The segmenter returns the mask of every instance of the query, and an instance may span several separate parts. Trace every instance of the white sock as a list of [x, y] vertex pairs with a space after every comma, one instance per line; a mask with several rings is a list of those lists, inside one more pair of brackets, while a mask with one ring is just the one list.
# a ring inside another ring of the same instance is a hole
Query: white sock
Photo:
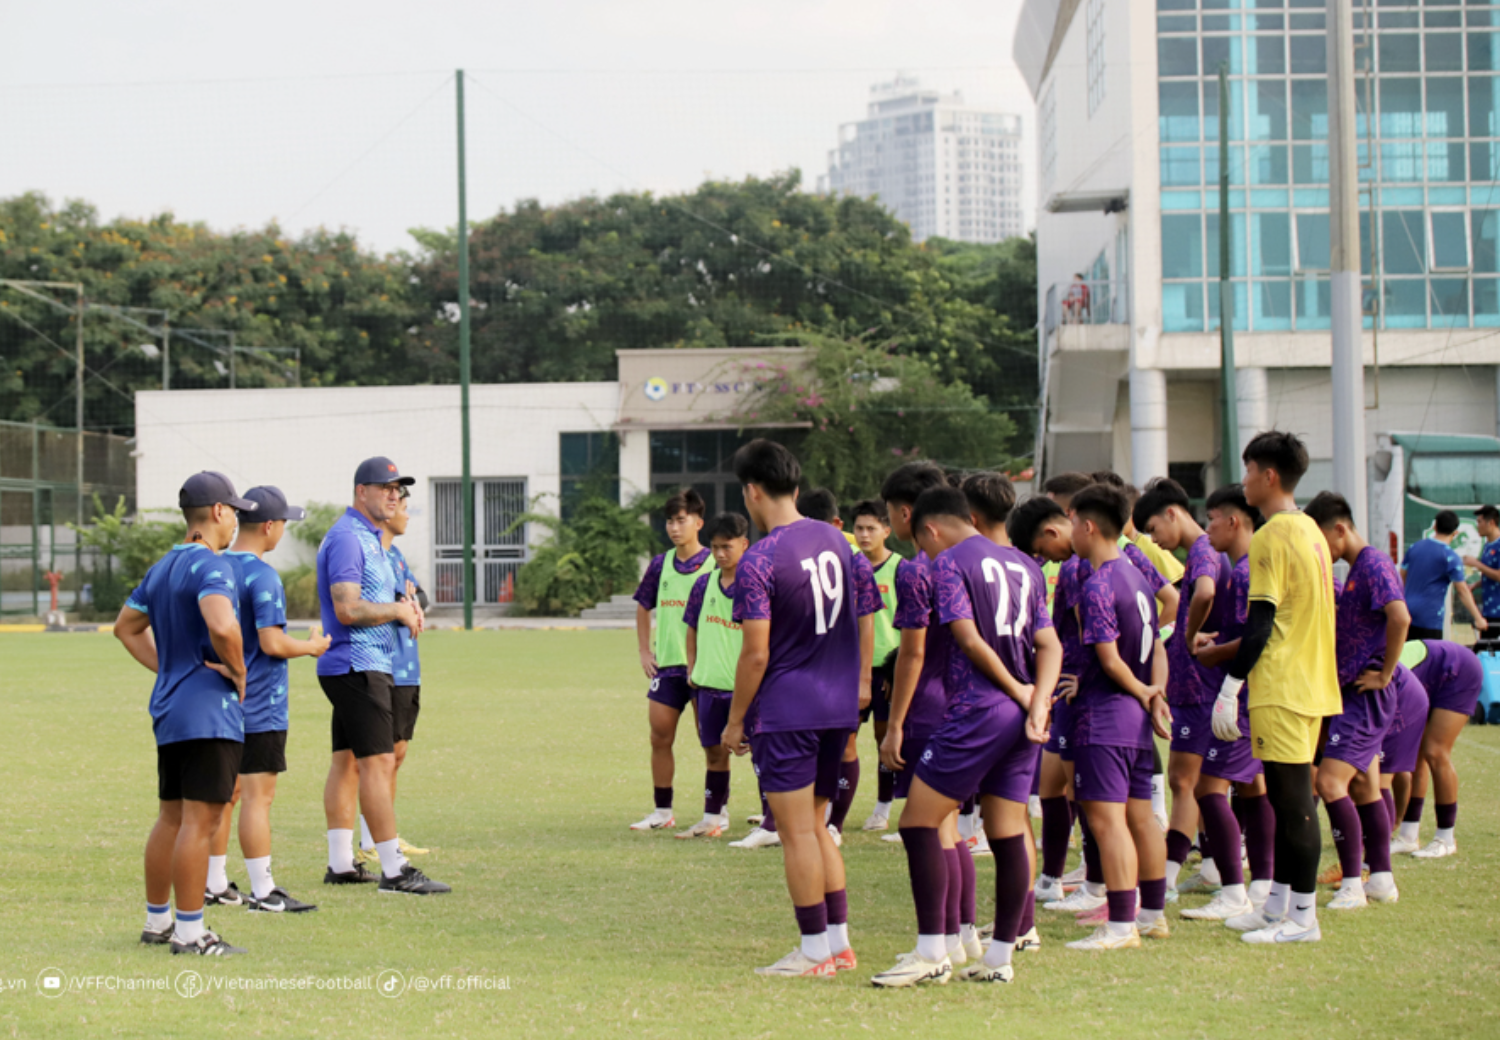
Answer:
[[376, 843], [375, 848], [379, 856], [382, 872], [385, 877], [390, 878], [399, 877], [406, 862], [399, 850], [399, 838], [393, 838], [387, 841]]
[[962, 942], [959, 934], [951, 934], [944, 937], [946, 951], [951, 954], [962, 948]]
[[247, 858], [245, 862], [250, 879], [253, 897], [259, 900], [267, 898], [275, 886], [270, 867], [270, 855], [265, 857]]
[[178, 943], [189, 944], [194, 943], [203, 935], [205, 928], [202, 909], [196, 912], [190, 913], [179, 912], [175, 920], [174, 931], [174, 937]]
[[327, 836], [329, 854], [328, 863], [329, 869], [336, 873], [348, 873], [354, 869], [352, 844], [353, 834], [352, 829], [328, 829]]
[[1360, 876], [1342, 878], [1340, 886], [1340, 891], [1356, 891], [1362, 893], [1364, 892], [1364, 883]]
[[1292, 893], [1289, 903], [1288, 917], [1291, 922], [1299, 927], [1308, 928], [1315, 926], [1317, 922], [1316, 911], [1316, 893]]
[[1269, 919], [1276, 919], [1287, 915], [1290, 898], [1289, 885], [1273, 881], [1270, 886], [1269, 894], [1264, 906], [1263, 915]]
[[1135, 922], [1123, 922], [1107, 921], [1107, 928], [1110, 935], [1114, 937], [1126, 937], [1135, 926]]
[[1447, 845], [1452, 846], [1456, 845], [1455, 836], [1455, 828], [1441, 828], [1436, 831], [1434, 836], [1436, 840], [1440, 841]]
[[1164, 915], [1164, 911], [1160, 910], [1146, 910], [1142, 909], [1138, 913], [1137, 921], [1138, 925], [1148, 927], [1153, 924]]
[[361, 850], [373, 850], [375, 847], [375, 842], [370, 832], [366, 820], [361, 813], [359, 820], [361, 835]]
[[846, 951], [851, 947], [848, 935], [848, 923], [832, 924], [828, 925], [827, 939], [831, 956]]
[[881, 802], [877, 801], [874, 808], [874, 812], [879, 815], [888, 818], [892, 807], [892, 802]]
[[1369, 881], [1364, 885], [1366, 892], [1388, 892], [1395, 887], [1393, 872], [1385, 871], [1370, 874]]
[[1105, 897], [1107, 889], [1104, 882], [1097, 883], [1085, 881], [1084, 886], [1086, 893], [1093, 897], [1101, 898]]
[[1245, 902], [1248, 898], [1245, 885], [1243, 884], [1224, 885], [1220, 892], [1226, 901], [1231, 901], [1237, 904]]
[[1151, 801], [1153, 814], [1161, 816], [1166, 814], [1166, 774], [1158, 773], [1152, 775], [1151, 786]]
[[801, 948], [804, 955], [816, 963], [821, 964], [829, 959], [832, 955], [829, 936], [827, 931], [811, 935], [805, 934], [801, 936]]
[[703, 824], [711, 826], [717, 825], [721, 817], [720, 814], [709, 813], [705, 813], [702, 820]]
[[159, 932], [173, 924], [173, 920], [170, 903], [157, 906], [148, 903], [145, 928], [151, 931]]
[[987, 948], [984, 958], [985, 965], [992, 967], [999, 967], [1011, 964], [1014, 951], [1014, 943], [992, 941]]
[[1167, 859], [1165, 869], [1165, 876], [1166, 886], [1169, 890], [1175, 888], [1182, 868], [1182, 864]]
[[1248, 896], [1252, 903], [1264, 904], [1269, 896], [1271, 889], [1271, 883], [1268, 879], [1253, 880], [1248, 887]]
[[1399, 824], [1398, 831], [1398, 835], [1401, 840], [1408, 842], [1415, 842], [1419, 840], [1420, 821], [1408, 822], [1404, 821]]
[[1211, 857], [1205, 857], [1202, 861], [1200, 868], [1200, 873], [1206, 882], [1212, 885], [1221, 885], [1222, 879], [1216, 864]]
[[947, 955], [947, 944], [945, 935], [918, 935], [916, 951], [923, 960], [933, 963], [942, 961]]
[[229, 883], [226, 870], [227, 856], [211, 856], [209, 858], [209, 869], [207, 879], [207, 888], [214, 893], [223, 893], [227, 888]]
[[976, 926], [972, 923], [968, 924], [961, 924], [960, 929], [960, 942], [965, 945], [978, 940], [978, 934]]

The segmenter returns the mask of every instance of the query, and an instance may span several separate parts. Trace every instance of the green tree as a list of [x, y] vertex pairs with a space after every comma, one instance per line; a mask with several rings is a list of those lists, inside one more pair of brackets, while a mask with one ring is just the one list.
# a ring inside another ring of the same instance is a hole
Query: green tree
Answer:
[[94, 607], [99, 613], [111, 615], [118, 612], [128, 595], [141, 581], [150, 567], [174, 545], [186, 536], [186, 525], [180, 518], [173, 521], [151, 520], [142, 515], [127, 517], [125, 498], [120, 497], [112, 509], [107, 509], [96, 494], [93, 498], [94, 512], [91, 524], [83, 527], [70, 523], [69, 527], [77, 532], [80, 542], [97, 551], [92, 577]]
[[289, 525], [289, 530], [296, 539], [314, 550], [319, 548], [328, 531], [345, 512], [345, 507], [336, 504], [318, 501], [309, 501], [305, 507], [306, 513], [305, 519]]
[[659, 551], [657, 535], [643, 519], [664, 504], [667, 494], [638, 495], [625, 507], [606, 494], [598, 482], [586, 485], [567, 523], [550, 513], [531, 511], [516, 520], [517, 525], [529, 522], [545, 526], [551, 533], [517, 574], [514, 599], [523, 614], [534, 616], [571, 617], [617, 593], [630, 589], [639, 577], [642, 558]]

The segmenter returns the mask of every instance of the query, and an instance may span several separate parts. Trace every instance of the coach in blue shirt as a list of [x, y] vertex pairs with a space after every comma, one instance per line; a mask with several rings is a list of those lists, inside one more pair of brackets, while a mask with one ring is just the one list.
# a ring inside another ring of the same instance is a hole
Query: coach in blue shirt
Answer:
[[1479, 603], [1488, 627], [1500, 626], [1500, 509], [1493, 505], [1483, 505], [1475, 513], [1477, 530], [1485, 543], [1479, 557], [1464, 557], [1464, 564], [1477, 570], [1481, 575], [1479, 586]]
[[354, 478], [354, 504], [328, 531], [317, 553], [317, 583], [323, 625], [332, 643], [316, 665], [320, 683], [333, 708], [331, 765], [325, 792], [329, 861], [325, 884], [347, 884], [374, 881], [362, 864], [354, 864], [353, 838], [357, 799], [374, 840], [381, 864], [380, 890], [419, 895], [449, 892], [449, 886], [429, 880], [400, 854], [392, 791], [395, 764], [392, 657], [395, 647], [395, 621], [415, 637], [421, 633], [422, 619], [397, 583], [381, 540], [381, 525], [396, 510], [403, 487], [416, 483], [387, 458], [375, 457], [360, 463]]
[[1410, 545], [1401, 567], [1407, 603], [1412, 619], [1408, 639], [1442, 639], [1446, 612], [1446, 594], [1451, 585], [1474, 620], [1474, 627], [1482, 633], [1488, 626], [1473, 598], [1472, 592], [1464, 579], [1463, 562], [1450, 545], [1460, 525], [1457, 515], [1448, 509], [1436, 514], [1433, 536]]
[[[135, 659], [157, 676], [149, 705], [157, 747], [159, 815], [146, 846], [147, 922], [140, 941], [155, 945], [170, 944], [172, 953], [222, 956], [245, 952], [224, 942], [204, 925], [203, 912], [211, 842], [235, 787], [243, 750], [246, 674], [233, 568], [218, 555], [229, 546], [236, 528], [236, 510], [255, 511], [256, 503], [237, 496], [230, 481], [220, 473], [202, 472], [191, 477], [180, 490], [179, 501], [187, 526], [186, 538], [152, 566], [120, 612], [113, 632]], [[170, 904], [175, 896], [175, 926]]]

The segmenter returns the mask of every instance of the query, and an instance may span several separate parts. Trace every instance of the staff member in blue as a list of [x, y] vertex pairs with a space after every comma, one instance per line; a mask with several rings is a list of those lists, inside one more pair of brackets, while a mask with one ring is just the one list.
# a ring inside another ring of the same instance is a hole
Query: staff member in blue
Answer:
[[[113, 632], [133, 657], [157, 676], [149, 705], [157, 746], [159, 815], [147, 843], [145, 857], [147, 916], [141, 942], [170, 945], [171, 953], [222, 956], [245, 953], [208, 930], [202, 917], [211, 843], [235, 787], [243, 750], [246, 677], [233, 568], [219, 557], [234, 536], [237, 510], [254, 513], [256, 503], [237, 496], [227, 476], [204, 471], [188, 479], [178, 494], [187, 528], [185, 539], [153, 565], [120, 612]], [[175, 896], [175, 926], [170, 905]]]
[[317, 665], [320, 683], [332, 707], [332, 760], [324, 794], [329, 856], [325, 884], [349, 884], [375, 880], [353, 858], [353, 829], [357, 813], [349, 792], [351, 772], [357, 774], [358, 802], [373, 837], [381, 866], [380, 892], [422, 895], [450, 892], [450, 886], [429, 879], [400, 854], [391, 785], [395, 768], [392, 657], [395, 650], [395, 621], [416, 638], [423, 622], [414, 604], [396, 586], [395, 575], [381, 542], [382, 525], [397, 509], [403, 487], [416, 483], [386, 457], [365, 459], [355, 472], [354, 504], [330, 529], [317, 553], [317, 582], [323, 626], [332, 643]]

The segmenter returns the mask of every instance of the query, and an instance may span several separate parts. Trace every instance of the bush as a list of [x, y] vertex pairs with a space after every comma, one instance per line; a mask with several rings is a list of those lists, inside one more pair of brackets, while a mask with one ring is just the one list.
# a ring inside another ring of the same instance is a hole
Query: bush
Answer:
[[343, 514], [345, 507], [330, 503], [313, 501], [306, 504], [306, 519], [289, 526], [289, 531], [296, 539], [314, 550], [319, 548], [328, 531]]
[[320, 619], [320, 604], [316, 582], [316, 568], [309, 564], [304, 564], [279, 573], [285, 588], [286, 617], [291, 620]]
[[120, 497], [112, 510], [106, 510], [99, 496], [94, 495], [94, 521], [85, 527], [69, 524], [84, 545], [96, 550], [96, 562], [92, 570], [93, 611], [100, 615], [115, 615], [152, 565], [186, 535], [186, 524], [179, 518], [172, 521], [149, 520], [142, 513], [127, 519], [124, 497]]
[[531, 512], [516, 521], [538, 523], [552, 530], [548, 540], [536, 548], [531, 559], [518, 571], [514, 597], [520, 614], [535, 616], [570, 617], [634, 585], [639, 576], [641, 558], [655, 553], [660, 548], [655, 532], [641, 519], [664, 504], [667, 495], [640, 495], [622, 507], [599, 485], [587, 485], [567, 523], [549, 514]]

